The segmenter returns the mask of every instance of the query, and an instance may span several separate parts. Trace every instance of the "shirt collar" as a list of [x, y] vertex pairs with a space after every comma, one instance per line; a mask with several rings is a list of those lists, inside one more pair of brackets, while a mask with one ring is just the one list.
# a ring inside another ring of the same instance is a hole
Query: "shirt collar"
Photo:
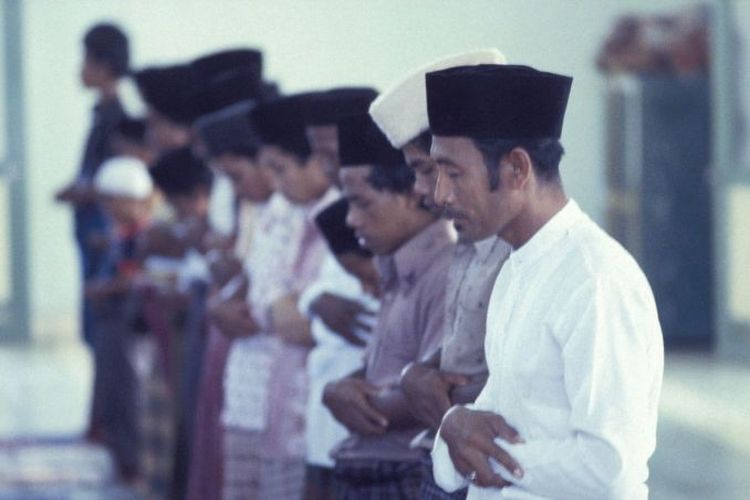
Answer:
[[584, 215], [575, 201], [571, 198], [561, 210], [559, 211], [534, 234], [531, 239], [519, 248], [511, 252], [510, 258], [516, 262], [519, 266], [525, 266], [534, 262], [552, 248], [574, 225], [579, 222]]
[[502, 243], [504, 241], [502, 239], [496, 236], [492, 236], [483, 240], [478, 241], [474, 243], [474, 248], [476, 252], [478, 258], [482, 261], [486, 260], [491, 254], [496, 246], [497, 245]]
[[341, 197], [341, 194], [339, 190], [336, 186], [330, 186], [322, 197], [317, 200], [310, 203], [306, 208], [308, 211], [308, 219], [313, 220], [322, 211]]
[[432, 263], [434, 254], [442, 249], [447, 244], [451, 244], [452, 240], [448, 224], [445, 220], [437, 220], [418, 233], [399, 248], [394, 254], [378, 259], [378, 263], [387, 288], [394, 279], [399, 283], [403, 282], [408, 286], [414, 283], [417, 279]]

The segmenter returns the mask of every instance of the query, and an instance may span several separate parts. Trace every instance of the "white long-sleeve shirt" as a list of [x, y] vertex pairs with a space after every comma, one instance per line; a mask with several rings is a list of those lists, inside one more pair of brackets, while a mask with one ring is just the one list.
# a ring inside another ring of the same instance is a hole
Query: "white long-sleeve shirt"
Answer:
[[[497, 413], [518, 430], [525, 443], [513, 445], [498, 439], [496, 443], [514, 457], [525, 472], [520, 480], [493, 461], [494, 468], [513, 485], [502, 489], [483, 489], [471, 484], [468, 499], [607, 499], [638, 500], [647, 498], [648, 461], [655, 448], [658, 403], [663, 371], [663, 341], [652, 291], [643, 273], [631, 256], [584, 214], [572, 200], [527, 242], [510, 256], [498, 276], [490, 302], [485, 347], [490, 374], [488, 382], [472, 408]], [[438, 435], [433, 452], [435, 480], [449, 492], [468, 485], [450, 461], [447, 445]]]

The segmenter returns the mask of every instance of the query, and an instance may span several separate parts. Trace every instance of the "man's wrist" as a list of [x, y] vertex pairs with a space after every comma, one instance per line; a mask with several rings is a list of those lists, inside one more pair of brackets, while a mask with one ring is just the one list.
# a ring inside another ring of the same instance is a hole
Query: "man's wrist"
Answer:
[[460, 412], [466, 409], [464, 405], [459, 404], [455, 404], [448, 409], [444, 415], [441, 422], [441, 427], [446, 420], [450, 419], [455, 413]]
[[416, 366], [420, 363], [416, 361], [412, 361], [405, 365], [401, 371], [400, 375], [400, 379], [403, 380], [407, 373], [411, 371]]

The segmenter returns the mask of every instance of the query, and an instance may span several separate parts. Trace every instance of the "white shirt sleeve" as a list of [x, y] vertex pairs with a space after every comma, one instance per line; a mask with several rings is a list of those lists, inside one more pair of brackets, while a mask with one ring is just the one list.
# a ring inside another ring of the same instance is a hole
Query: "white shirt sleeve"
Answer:
[[601, 279], [581, 291], [580, 296], [571, 300], [571, 309], [555, 328], [562, 351], [565, 388], [571, 408], [569, 424], [573, 434], [563, 439], [526, 439], [526, 443], [514, 445], [498, 440], [498, 444], [519, 462], [524, 471], [524, 477], [519, 480], [494, 463], [503, 477], [528, 493], [558, 499], [621, 499], [636, 498], [626, 489], [647, 480], [648, 471], [646, 464], [655, 447], [657, 410], [663, 367], [663, 348], [657, 314], [650, 289], [609, 279]]
[[318, 278], [302, 291], [298, 300], [298, 309], [303, 316], [310, 318], [312, 317], [310, 307], [314, 301], [324, 293], [335, 293], [339, 287], [340, 277], [341, 273], [347, 274], [337, 262], [334, 255], [328, 252], [324, 258]]
[[[466, 487], [469, 485], [468, 480], [458, 472], [451, 460], [448, 447], [442, 437], [439, 429], [434, 441], [433, 448], [431, 454], [433, 465], [433, 476], [437, 485], [447, 492], [453, 492]], [[471, 409], [473, 405], [469, 404], [464, 407]], [[453, 409], [450, 409], [446, 414], [450, 413]]]

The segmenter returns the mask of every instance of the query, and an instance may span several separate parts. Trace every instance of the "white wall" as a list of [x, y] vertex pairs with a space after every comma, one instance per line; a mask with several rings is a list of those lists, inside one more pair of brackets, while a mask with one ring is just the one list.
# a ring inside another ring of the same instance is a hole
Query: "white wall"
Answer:
[[186, 59], [222, 47], [245, 45], [260, 47], [265, 51], [267, 73], [289, 91], [344, 84], [370, 84], [381, 88], [416, 66], [445, 55], [477, 47], [500, 47], [511, 61], [572, 75], [575, 79], [563, 137], [567, 152], [562, 169], [567, 189], [596, 220], [603, 219], [603, 78], [594, 69], [594, 59], [602, 40], [617, 17], [627, 11], [648, 12], [693, 4], [686, 0], [556, 0], [257, 0], [253, 1], [141, 0], [28, 0], [24, 2], [25, 62], [28, 156], [32, 303], [36, 336], [71, 334], [77, 299], [77, 265], [74, 251], [70, 214], [51, 201], [54, 190], [74, 176], [88, 123], [91, 98], [79, 86], [77, 78], [82, 33], [94, 22], [107, 19], [121, 24], [131, 36], [135, 66]]
[[735, 24], [740, 32], [740, 44], [739, 59], [736, 63], [738, 66], [740, 80], [739, 91], [740, 103], [745, 123], [743, 132], [740, 138], [742, 148], [740, 152], [741, 156], [741, 164], [737, 167], [744, 169], [745, 173], [750, 173], [750, 117], [746, 116], [750, 108], [750, 2], [738, 0], [734, 2], [734, 10]]

